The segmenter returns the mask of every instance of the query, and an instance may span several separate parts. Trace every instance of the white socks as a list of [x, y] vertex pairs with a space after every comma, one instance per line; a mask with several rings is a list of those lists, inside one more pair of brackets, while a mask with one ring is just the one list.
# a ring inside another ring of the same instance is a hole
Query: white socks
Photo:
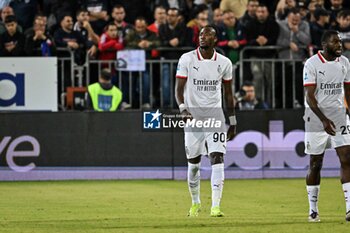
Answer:
[[200, 163], [196, 164], [188, 163], [188, 173], [187, 177], [189, 190], [192, 198], [192, 204], [196, 204], [200, 203], [200, 172], [199, 167], [200, 169]]
[[[309, 203], [309, 214], [311, 214], [313, 212], [318, 212], [318, 198], [320, 189], [320, 185], [315, 185], [313, 186], [307, 186], [307, 190]], [[347, 214], [350, 210], [350, 182], [342, 184], [342, 187], [344, 192], [346, 207], [346, 212]]]
[[345, 198], [346, 208], [346, 212], [347, 214], [350, 210], [350, 182], [342, 184], [343, 189]]
[[222, 163], [220, 164], [218, 164], [212, 165], [211, 184], [212, 190], [212, 207], [220, 206], [220, 202], [222, 195], [223, 188], [224, 182], [224, 164]]
[[[220, 206], [220, 202], [222, 195], [223, 188], [224, 182], [224, 164], [222, 163], [213, 165], [212, 166], [211, 180], [212, 194], [212, 207]], [[188, 163], [188, 183], [189, 191], [191, 195], [192, 199], [192, 204], [195, 204], [200, 203], [200, 164], [194, 164]]]
[[307, 185], [306, 187], [308, 195], [309, 205], [309, 214], [310, 216], [313, 212], [317, 212], [318, 214], [318, 198], [320, 189], [320, 185]]

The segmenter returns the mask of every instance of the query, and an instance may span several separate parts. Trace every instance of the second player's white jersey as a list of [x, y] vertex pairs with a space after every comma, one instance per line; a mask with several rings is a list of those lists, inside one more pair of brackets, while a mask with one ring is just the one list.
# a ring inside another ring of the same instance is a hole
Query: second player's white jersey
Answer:
[[[344, 55], [338, 58], [334, 61], [327, 61], [322, 55], [320, 51], [319, 52], [307, 60], [304, 66], [303, 76], [304, 82], [304, 86], [316, 85], [315, 97], [317, 98], [318, 105], [321, 110], [329, 119], [333, 119], [337, 117], [337, 115], [345, 115], [344, 96], [344, 84], [350, 84], [350, 65], [348, 60]], [[305, 100], [305, 115], [308, 116], [314, 115]]]
[[222, 108], [222, 100], [221, 102], [222, 94], [221, 88], [223, 82], [232, 80], [232, 63], [228, 58], [214, 51], [213, 57], [210, 59], [203, 59], [198, 49], [189, 52], [182, 55], [178, 64], [176, 76], [178, 78], [183, 78], [187, 79], [184, 96], [185, 104], [191, 109], [199, 108], [201, 113], [202, 114], [206, 115], [205, 112], [214, 109]]

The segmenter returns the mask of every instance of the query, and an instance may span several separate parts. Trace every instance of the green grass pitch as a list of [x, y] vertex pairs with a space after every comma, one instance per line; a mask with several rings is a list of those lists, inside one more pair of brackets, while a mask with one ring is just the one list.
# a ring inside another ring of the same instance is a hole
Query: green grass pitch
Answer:
[[317, 232], [350, 232], [350, 223], [345, 222], [345, 206], [343, 193], [338, 179], [322, 179], [319, 207], [322, 223], [307, 223], [307, 216], [308, 206], [304, 179], [267, 179], [263, 180], [226, 180], [222, 202], [222, 211], [227, 215], [222, 218], [209, 218], [210, 202], [210, 181], [202, 181], [201, 188], [202, 212], [198, 218], [188, 218], [186, 214], [191, 204], [186, 181], [156, 181], [152, 180], [122, 181], [66, 181], [44, 182], [0, 182], [0, 233], [37, 232], [43, 233], [64, 232], [94, 232], [98, 233], [111, 232], [218, 232], [304, 232], [308, 233]]

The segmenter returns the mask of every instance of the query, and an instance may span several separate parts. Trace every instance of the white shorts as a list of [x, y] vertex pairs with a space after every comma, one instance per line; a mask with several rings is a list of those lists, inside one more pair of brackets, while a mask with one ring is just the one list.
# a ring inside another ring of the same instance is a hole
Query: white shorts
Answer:
[[316, 126], [308, 121], [305, 122], [305, 153], [307, 154], [318, 155], [323, 153], [326, 149], [331, 148], [335, 148], [347, 145], [350, 145], [350, 123], [348, 115], [346, 118], [346, 124], [340, 125], [337, 124], [336, 135], [332, 136], [328, 134], [323, 130], [321, 130]]
[[225, 132], [186, 132], [185, 130], [185, 148], [187, 159], [190, 159], [195, 158], [200, 155], [208, 155], [213, 152], [219, 152], [225, 154], [226, 152], [226, 143], [227, 133]]

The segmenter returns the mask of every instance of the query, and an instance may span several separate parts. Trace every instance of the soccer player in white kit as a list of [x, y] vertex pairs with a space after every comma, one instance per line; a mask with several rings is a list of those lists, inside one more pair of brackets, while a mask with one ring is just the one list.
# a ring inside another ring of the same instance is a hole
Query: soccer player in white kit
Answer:
[[[213, 127], [209, 129], [189, 127], [185, 128], [185, 142], [186, 154], [188, 161], [188, 185], [192, 200], [192, 205], [187, 216], [196, 217], [201, 209], [200, 192], [200, 167], [201, 155], [209, 155], [212, 167], [211, 182], [212, 196], [211, 217], [221, 217], [224, 215], [220, 208], [220, 202], [222, 195], [224, 180], [224, 169], [223, 156], [226, 152], [226, 141], [230, 140], [234, 137], [236, 129], [236, 119], [234, 109], [234, 102], [232, 92], [232, 64], [230, 60], [224, 56], [216, 52], [214, 48], [217, 41], [217, 34], [215, 28], [211, 26], [206, 26], [201, 29], [199, 36], [199, 48], [182, 55], [179, 61], [176, 76], [176, 99], [181, 113], [184, 118], [188, 120], [202, 120], [213, 119], [218, 120], [223, 124], [217, 128]], [[225, 101], [230, 122], [230, 126], [227, 132], [225, 123], [225, 119], [222, 107], [222, 97], [221, 88], [223, 84], [224, 89]]]
[[320, 189], [320, 173], [325, 149], [331, 146], [336, 150], [341, 164], [340, 171], [341, 181], [345, 197], [346, 207], [346, 221], [350, 221], [350, 125], [349, 118], [346, 113], [346, 108], [344, 102], [344, 95], [348, 104], [350, 104], [350, 65], [348, 59], [342, 55], [342, 42], [337, 31], [328, 30], [324, 33], [321, 40], [323, 49], [306, 61], [303, 73], [306, 105], [304, 118], [305, 124], [305, 153], [310, 155], [310, 164], [306, 180], [307, 189], [309, 204], [309, 216], [308, 220], [311, 222], [319, 222], [318, 198]]

